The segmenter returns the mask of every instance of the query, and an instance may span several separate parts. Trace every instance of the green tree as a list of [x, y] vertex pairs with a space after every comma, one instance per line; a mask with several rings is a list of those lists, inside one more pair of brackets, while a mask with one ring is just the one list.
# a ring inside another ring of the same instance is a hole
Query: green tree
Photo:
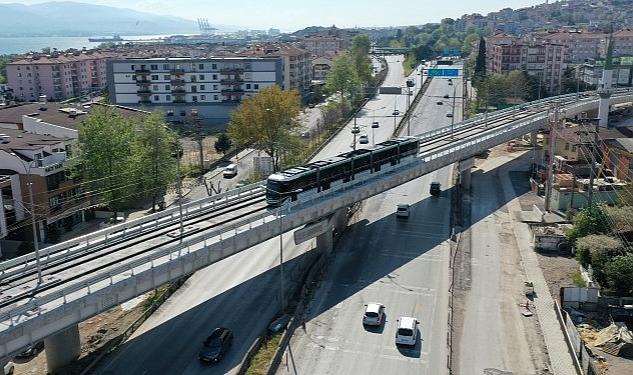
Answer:
[[7, 56], [0, 56], [0, 84], [2, 84], [6, 83], [6, 65], [10, 63], [11, 59]]
[[531, 84], [526, 72], [517, 70], [511, 72], [505, 77], [506, 81], [505, 85], [507, 89], [506, 91], [510, 97], [515, 98], [521, 99], [526, 101], [529, 100]]
[[622, 242], [616, 238], [612, 236], [604, 234], [591, 234], [577, 239], [576, 244], [576, 259], [585, 267], [591, 264], [598, 279], [602, 280], [602, 269], [611, 257], [623, 254], [623, 249]]
[[326, 90], [331, 94], [340, 92], [342, 99], [345, 99], [346, 95], [353, 101], [358, 97], [361, 80], [358, 75], [353, 58], [348, 52], [342, 52], [335, 57], [330, 70], [328, 72], [325, 85]]
[[372, 70], [371, 65], [371, 61], [369, 58], [369, 54], [371, 47], [370, 41], [367, 35], [363, 34], [359, 34], [353, 38], [351, 52], [355, 67], [358, 77], [362, 83], [368, 83], [371, 79], [371, 74]]
[[462, 56], [466, 56], [470, 55], [473, 50], [473, 47], [476, 43], [479, 38], [479, 35], [475, 32], [471, 33], [469, 33], [464, 39], [462, 43]]
[[42, 49], [42, 53], [45, 54], [50, 54], [51, 52], [51, 47], [45, 47], [43, 48]]
[[176, 179], [176, 160], [172, 156], [172, 150], [177, 138], [174, 132], [167, 127], [164, 119], [164, 115], [160, 112], [153, 112], [152, 114], [143, 118], [135, 127], [136, 135], [134, 145], [133, 164], [136, 171], [136, 180], [142, 183], [142, 189], [139, 185], [140, 196], [152, 197], [152, 211], [155, 210], [158, 198], [164, 195], [167, 189]]
[[478, 53], [476, 58], [474, 74], [474, 81], [481, 81], [486, 75], [486, 43], [484, 38], [480, 37], [478, 49]]
[[633, 254], [624, 255], [615, 257], [606, 263], [604, 269], [604, 273], [607, 284], [621, 295], [629, 295], [633, 290]]
[[587, 236], [593, 234], [606, 234], [611, 233], [611, 228], [609, 224], [609, 220], [602, 205], [595, 205], [581, 209], [573, 218], [573, 227], [567, 234], [568, 239], [575, 244], [578, 238]]
[[79, 130], [78, 148], [72, 170], [75, 176], [82, 177], [87, 190], [96, 192], [101, 203], [114, 210], [122, 210], [137, 190], [143, 188], [141, 181], [131, 182], [135, 175], [135, 171], [129, 167], [133, 164], [134, 137], [134, 129], [126, 119], [122, 118], [116, 110], [107, 106], [96, 106], [83, 122]]
[[229, 136], [225, 133], [220, 133], [217, 139], [214, 144], [215, 151], [224, 154], [225, 155], [227, 151], [231, 148], [232, 144], [232, 142]]
[[301, 125], [297, 120], [300, 110], [299, 94], [294, 90], [283, 90], [277, 85], [262, 89], [253, 97], [243, 101], [236, 110], [232, 112], [228, 130], [229, 137], [241, 145], [250, 146], [263, 151], [273, 159], [273, 167], [275, 171], [279, 170], [282, 155], [293, 150], [296, 146], [297, 132]]

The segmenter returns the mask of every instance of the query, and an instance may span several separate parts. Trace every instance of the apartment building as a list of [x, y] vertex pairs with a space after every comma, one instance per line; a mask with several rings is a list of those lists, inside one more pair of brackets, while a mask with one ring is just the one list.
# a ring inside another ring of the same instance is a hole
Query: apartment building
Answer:
[[567, 49], [565, 45], [551, 44], [550, 43], [530, 45], [510, 43], [511, 44], [495, 44], [490, 47], [490, 53], [487, 57], [490, 72], [498, 74], [506, 74], [514, 70], [524, 70], [529, 74], [538, 77], [541, 83], [549, 93], [554, 94], [558, 93], [564, 71], [567, 66]]
[[350, 48], [351, 46], [351, 42], [343, 38], [335, 36], [325, 35], [309, 35], [303, 39], [302, 43], [306, 50], [307, 50], [312, 54], [321, 57], [327, 57], [331, 58], [340, 52]]
[[272, 56], [281, 58], [282, 63], [281, 76], [281, 87], [285, 90], [295, 89], [303, 96], [309, 95], [312, 77], [312, 57], [310, 52], [306, 50], [287, 43], [268, 43], [266, 44], [258, 44], [250, 46], [237, 52], [238, 55], [247, 56], [267, 57]]
[[333, 61], [325, 57], [319, 57], [312, 60], [312, 79], [315, 81], [325, 81], [327, 74], [332, 67]]
[[605, 37], [605, 33], [577, 32], [558, 32], [554, 33], [549, 33], [541, 36], [539, 41], [544, 43], [564, 45], [567, 48], [568, 62], [572, 64], [581, 64], [585, 62], [589, 59], [593, 59], [598, 58], [601, 52]]
[[[633, 56], [621, 56], [619, 57], [614, 57], [612, 61], [612, 82], [613, 87], [622, 86], [631, 86], [633, 82]], [[586, 83], [597, 87], [602, 84], [602, 77], [605, 63], [605, 59], [588, 59], [587, 62], [576, 67], [579, 71], [582, 81]]]
[[272, 85], [282, 85], [282, 59], [278, 57], [261, 57], [161, 58], [131, 58], [120, 60], [109, 60], [108, 65], [108, 88], [111, 102], [134, 108], [160, 109], [165, 112], [170, 122], [186, 122], [193, 108], [197, 110], [202, 125], [216, 127], [225, 126], [230, 116], [230, 111], [238, 105], [242, 99], [255, 95], [259, 90]]
[[102, 90], [106, 87], [106, 60], [116, 57], [115, 53], [84, 50], [71, 53], [55, 53], [43, 56], [31, 55], [26, 58], [12, 62], [7, 65], [7, 80], [9, 88], [13, 91], [13, 96], [16, 100], [27, 101], [36, 101], [40, 95], [44, 95], [53, 100], [62, 100], [82, 95], [90, 92]]

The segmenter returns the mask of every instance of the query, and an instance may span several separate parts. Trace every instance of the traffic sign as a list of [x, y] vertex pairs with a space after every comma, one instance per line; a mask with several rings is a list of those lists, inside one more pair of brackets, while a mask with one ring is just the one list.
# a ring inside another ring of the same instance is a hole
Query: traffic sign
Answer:
[[428, 69], [428, 76], [431, 77], [458, 77], [459, 75], [459, 69], [442, 69], [435, 68], [431, 69]]

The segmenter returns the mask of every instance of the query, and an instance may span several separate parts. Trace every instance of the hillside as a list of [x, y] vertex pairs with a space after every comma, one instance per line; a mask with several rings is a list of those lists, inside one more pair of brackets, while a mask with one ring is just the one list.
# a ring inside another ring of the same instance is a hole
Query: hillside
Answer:
[[9, 4], [0, 4], [0, 36], [8, 37], [13, 36], [94, 36], [118, 34], [124, 35], [187, 33], [197, 32], [197, 25], [195, 21], [187, 20], [180, 18], [156, 15], [127, 9], [73, 2], [49, 2], [35, 5]]

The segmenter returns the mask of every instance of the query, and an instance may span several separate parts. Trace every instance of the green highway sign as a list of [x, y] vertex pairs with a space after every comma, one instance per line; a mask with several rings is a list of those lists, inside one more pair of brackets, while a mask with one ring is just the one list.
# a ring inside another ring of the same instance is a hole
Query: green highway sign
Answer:
[[431, 68], [433, 69], [428, 69], [428, 76], [431, 77], [458, 77], [459, 75], [459, 69], [445, 69]]

